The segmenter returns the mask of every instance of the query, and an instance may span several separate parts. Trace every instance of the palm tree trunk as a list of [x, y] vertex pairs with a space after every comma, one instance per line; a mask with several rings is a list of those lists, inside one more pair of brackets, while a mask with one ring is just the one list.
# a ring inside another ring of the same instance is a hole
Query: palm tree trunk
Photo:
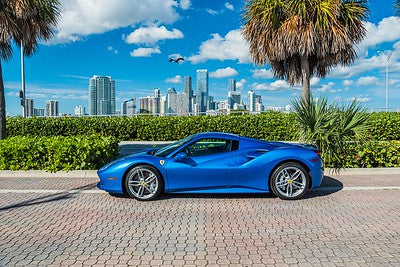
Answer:
[[0, 61], [0, 139], [5, 139], [6, 137], [6, 114], [5, 101], [4, 86], [2, 73], [2, 69], [1, 60]]
[[310, 78], [311, 80], [310, 74], [310, 70], [309, 61], [307, 57], [302, 57], [301, 60], [302, 81], [302, 101], [305, 103], [309, 104], [310, 98]]

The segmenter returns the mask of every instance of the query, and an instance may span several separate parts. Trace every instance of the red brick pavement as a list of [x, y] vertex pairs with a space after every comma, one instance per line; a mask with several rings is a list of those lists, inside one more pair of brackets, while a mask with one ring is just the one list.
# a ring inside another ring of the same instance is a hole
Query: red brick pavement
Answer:
[[[159, 200], [151, 202], [140, 202], [127, 198], [119, 198], [104, 194], [59, 193], [55, 194], [5, 193], [0, 194], [0, 266], [47, 266], [74, 265], [101, 266], [108, 265], [157, 266], [198, 265], [263, 266], [267, 265], [284, 266], [290, 265], [303, 266], [400, 266], [400, 190], [370, 190], [362, 191], [310, 192], [305, 199], [295, 201], [285, 201], [269, 196], [255, 195], [165, 195]], [[26, 181], [15, 178], [9, 179], [1, 178], [0, 189], [70, 189], [81, 186], [93, 187], [95, 179], [74, 179], [58, 178], [51, 181], [41, 178]], [[398, 185], [399, 177], [376, 175], [368, 178], [349, 176], [325, 180], [324, 186], [361, 186]]]

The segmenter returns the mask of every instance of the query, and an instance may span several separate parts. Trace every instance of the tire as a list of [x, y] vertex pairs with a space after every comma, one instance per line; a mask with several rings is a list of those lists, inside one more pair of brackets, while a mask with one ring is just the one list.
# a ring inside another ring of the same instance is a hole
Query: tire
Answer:
[[157, 169], [149, 165], [138, 165], [130, 170], [126, 175], [124, 182], [125, 189], [128, 195], [132, 198], [134, 198], [140, 201], [147, 201], [156, 199], [160, 194], [163, 191], [164, 185], [163, 179]]
[[306, 192], [309, 185], [310, 179], [308, 174], [304, 167], [298, 163], [294, 162], [287, 162], [278, 166], [273, 173], [270, 180], [270, 187], [273, 193], [278, 197], [285, 200], [294, 200], [302, 198]]

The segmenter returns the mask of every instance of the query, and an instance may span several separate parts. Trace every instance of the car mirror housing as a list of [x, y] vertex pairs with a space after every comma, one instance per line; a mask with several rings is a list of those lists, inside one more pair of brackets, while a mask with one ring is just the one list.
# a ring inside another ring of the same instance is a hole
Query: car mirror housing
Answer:
[[184, 152], [180, 152], [174, 157], [174, 161], [177, 162], [181, 161], [182, 160], [187, 157], [187, 154]]

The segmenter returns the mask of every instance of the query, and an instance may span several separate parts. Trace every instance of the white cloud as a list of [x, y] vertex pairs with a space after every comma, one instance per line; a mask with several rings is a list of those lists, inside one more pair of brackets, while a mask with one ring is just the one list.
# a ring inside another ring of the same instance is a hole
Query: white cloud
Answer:
[[119, 51], [111, 46], [110, 46], [106, 49], [109, 51], [115, 54], [118, 54], [119, 52]]
[[324, 84], [319, 88], [317, 90], [318, 92], [325, 93], [327, 91], [331, 92], [336, 92], [336, 90], [334, 91], [333, 86], [336, 84], [333, 82], [329, 82], [328, 84]]
[[320, 80], [320, 78], [316, 77], [312, 77], [310, 81], [310, 85], [313, 86], [319, 85], [318, 84]]
[[142, 27], [137, 29], [124, 38], [125, 42], [129, 44], [154, 44], [161, 40], [172, 39], [180, 39], [184, 37], [183, 33], [177, 29], [173, 29], [170, 31], [164, 26], [156, 27], [152, 26], [150, 27]]
[[180, 0], [180, 7], [184, 10], [186, 10], [190, 8], [191, 4], [190, 0]]
[[232, 77], [238, 75], [238, 72], [234, 69], [230, 67], [228, 67], [221, 69], [217, 69], [216, 71], [212, 72], [210, 72], [210, 77], [217, 78], [221, 78]]
[[273, 78], [273, 74], [271, 70], [271, 69], [255, 69], [250, 71], [254, 74], [251, 75], [255, 78], [269, 79]]
[[153, 54], [159, 54], [161, 53], [160, 49], [156, 47], [157, 48], [153, 48], [149, 47], [151, 48], [138, 48], [132, 51], [130, 54], [133, 57], [149, 57]]
[[361, 77], [357, 80], [357, 84], [360, 85], [368, 86], [371, 85], [376, 85], [380, 83], [379, 79], [378, 79], [374, 76], [364, 76], [366, 77]]
[[182, 77], [179, 75], [175, 75], [174, 77], [168, 78], [165, 80], [165, 82], [170, 83], [181, 83], [182, 81]]
[[225, 5], [226, 8], [233, 11], [234, 10], [234, 6], [228, 2], [226, 2]]
[[348, 79], [344, 80], [342, 84], [345, 86], [349, 86], [353, 84], [353, 81], [351, 80], [346, 80]]
[[365, 22], [365, 26], [367, 31], [367, 35], [365, 39], [357, 46], [361, 52], [365, 52], [368, 48], [372, 48], [382, 43], [388, 42], [392, 42], [396, 41], [400, 39], [400, 27], [396, 27], [395, 25], [400, 25], [400, 17], [391, 16], [384, 18], [376, 25], [370, 22]]
[[[80, 40], [82, 37], [94, 34], [99, 34], [138, 23], [164, 23], [169, 24], [174, 22], [180, 18], [177, 12], [178, 4], [175, 0], [132, 0], [128, 1], [124, 0], [113, 0], [112, 3], [108, 0], [62, 0], [63, 6], [62, 15], [56, 30], [55, 38], [50, 41], [49, 44], [63, 43]], [[181, 8], [187, 7], [181, 3]]]
[[199, 53], [188, 58], [191, 62], [195, 64], [201, 62], [213, 59], [220, 60], [237, 60], [241, 63], [246, 63], [250, 62], [249, 48], [248, 44], [243, 37], [240, 29], [229, 31], [224, 37], [223, 37], [217, 33], [212, 34], [212, 38], [202, 43], [199, 48]]
[[275, 91], [289, 89], [294, 89], [296, 88], [291, 86], [284, 80], [277, 80], [273, 82], [269, 84], [270, 83], [254, 83], [253, 82], [252, 87], [254, 90], [258, 90]]
[[241, 80], [236, 82], [236, 88], [239, 89], [243, 89], [245, 84], [247, 81], [245, 79], [241, 79]]
[[206, 8], [205, 11], [210, 14], [212, 15], [216, 15], [220, 13], [219, 12], [215, 10], [208, 8]]
[[[365, 25], [368, 32], [366, 37], [363, 42], [357, 45], [358, 56], [353, 65], [345, 67], [341, 66], [338, 66], [333, 69], [330, 75], [332, 77], [342, 77], [349, 78], [359, 74], [373, 70], [386, 68], [387, 55], [391, 52], [390, 50], [384, 51], [382, 53], [368, 57], [368, 49], [375, 48], [383, 43], [394, 42], [400, 40], [400, 27], [396, 27], [393, 25], [400, 25], [400, 17], [388, 17], [383, 19], [376, 25], [370, 22], [366, 22]], [[393, 54], [390, 61], [390, 71], [400, 71], [400, 62], [397, 61], [400, 59], [400, 49], [397, 49]], [[391, 50], [393, 50], [396, 45], [395, 43]]]

